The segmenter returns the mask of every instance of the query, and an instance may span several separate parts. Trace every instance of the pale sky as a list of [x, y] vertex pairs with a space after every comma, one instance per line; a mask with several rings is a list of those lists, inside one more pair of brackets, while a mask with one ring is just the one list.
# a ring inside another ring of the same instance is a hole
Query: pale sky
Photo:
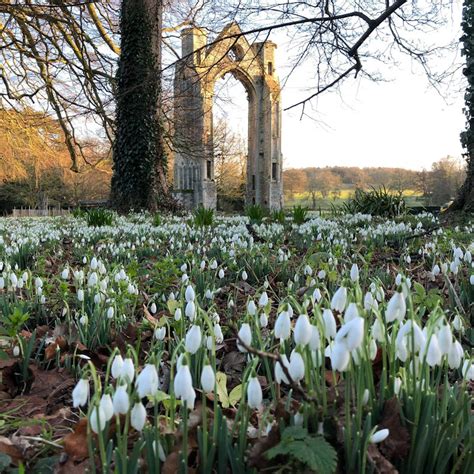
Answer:
[[[341, 94], [335, 92], [322, 94], [309, 110], [312, 118], [301, 117], [301, 108], [283, 113], [282, 146], [284, 158], [284, 168], [316, 166], [320, 167], [336, 165], [365, 167], [369, 166], [400, 167], [418, 170], [431, 167], [432, 163], [447, 155], [460, 157], [462, 152], [458, 136], [466, 123], [462, 112], [463, 95], [450, 90], [449, 97], [443, 99], [429, 84], [422, 71], [407, 58], [397, 66], [380, 66], [380, 71], [388, 82], [374, 83], [367, 79], [347, 79], [341, 89]], [[243, 86], [235, 80], [226, 77], [229, 83], [228, 93], [233, 103], [216, 104], [216, 115], [225, 113], [233, 129], [246, 136], [247, 118], [247, 101]], [[303, 88], [309, 81], [307, 71], [301, 70], [293, 75], [282, 90], [283, 108], [291, 105], [306, 97]], [[288, 45], [271, 37], [278, 45], [275, 67], [282, 80], [285, 74]]]

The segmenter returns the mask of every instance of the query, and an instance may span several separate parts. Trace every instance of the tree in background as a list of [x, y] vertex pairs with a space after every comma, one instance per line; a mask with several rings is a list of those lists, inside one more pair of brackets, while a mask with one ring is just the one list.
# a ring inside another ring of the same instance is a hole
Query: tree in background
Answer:
[[146, 209], [154, 211], [159, 207], [168, 207], [172, 201], [166, 177], [167, 173], [167, 159], [164, 149], [164, 128], [161, 107], [161, 53], [163, 4], [161, 0], [123, 0], [121, 12], [121, 51], [117, 76], [116, 115], [116, 135], [114, 145], [114, 160], [111, 196], [111, 201], [115, 208], [122, 211]]
[[214, 148], [215, 180], [216, 184], [219, 208], [234, 207], [243, 209], [245, 196], [246, 186], [247, 148], [245, 141], [239, 134], [232, 131], [229, 126], [226, 120], [220, 119], [214, 127]]
[[307, 187], [308, 181], [306, 171], [305, 169], [292, 168], [283, 171], [283, 188], [285, 195], [285, 199], [292, 199], [295, 195], [307, 192]]
[[465, 94], [465, 106], [464, 111], [466, 118], [466, 130], [461, 133], [461, 142], [465, 151], [465, 156], [467, 164], [466, 179], [450, 209], [455, 210], [474, 211], [474, 2], [471, 0], [464, 0], [462, 27], [463, 33], [461, 38], [462, 48], [462, 54], [466, 60], [466, 64], [463, 73], [467, 81], [467, 88]]
[[308, 191], [311, 197], [313, 210], [316, 208], [316, 201], [318, 194], [325, 200], [333, 190], [339, 190], [342, 184], [342, 180], [339, 176], [328, 169], [314, 168], [310, 168], [307, 170], [308, 180]]
[[429, 175], [429, 202], [433, 205], [444, 205], [454, 198], [461, 187], [466, 175], [463, 163], [453, 157], [447, 156], [433, 163], [431, 172]]

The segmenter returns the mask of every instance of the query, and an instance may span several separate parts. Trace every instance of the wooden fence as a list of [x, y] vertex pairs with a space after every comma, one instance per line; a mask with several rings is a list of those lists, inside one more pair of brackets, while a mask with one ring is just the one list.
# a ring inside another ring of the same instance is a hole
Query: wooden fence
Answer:
[[67, 209], [57, 209], [53, 208], [49, 209], [20, 209], [12, 209], [12, 217], [48, 217], [69, 215], [71, 210]]

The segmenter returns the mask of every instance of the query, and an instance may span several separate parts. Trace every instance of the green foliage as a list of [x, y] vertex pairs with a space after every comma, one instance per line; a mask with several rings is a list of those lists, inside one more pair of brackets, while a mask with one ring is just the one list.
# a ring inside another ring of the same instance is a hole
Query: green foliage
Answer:
[[152, 27], [144, 0], [123, 0], [121, 11], [121, 53], [117, 74], [116, 119], [117, 127], [114, 148], [114, 172], [112, 180], [112, 201], [119, 210], [147, 208], [154, 196], [156, 177], [157, 159], [166, 160], [166, 156], [159, 155], [157, 146], [160, 134], [160, 125], [157, 119], [157, 106], [160, 89], [159, 65], [155, 64], [152, 40]]
[[101, 208], [92, 209], [87, 212], [85, 216], [87, 225], [93, 227], [110, 226], [113, 224], [114, 216], [113, 212], [107, 209]]
[[211, 226], [214, 221], [214, 210], [211, 208], [205, 208], [204, 206], [200, 206], [194, 211], [193, 216], [194, 220], [194, 224], [199, 227], [207, 226]]
[[463, 34], [461, 38], [462, 49], [461, 50], [462, 55], [466, 57], [466, 66], [462, 71], [468, 82], [465, 94], [465, 104], [464, 111], [466, 118], [466, 130], [461, 133], [461, 142], [466, 151], [468, 162], [472, 168], [471, 162], [474, 158], [474, 3], [470, 0], [464, 0], [462, 26]]
[[379, 188], [372, 187], [368, 192], [361, 189], [357, 189], [353, 198], [342, 206], [344, 212], [348, 214], [362, 213], [377, 216], [392, 218], [400, 215], [406, 213], [406, 204], [404, 199], [402, 193], [392, 194], [383, 186]]
[[161, 216], [160, 214], [156, 213], [153, 217], [153, 225], [156, 227], [160, 226], [162, 221]]
[[304, 223], [306, 219], [307, 213], [307, 208], [303, 207], [300, 205], [293, 207], [292, 216], [293, 214], [293, 222], [296, 224], [300, 225]]
[[263, 219], [267, 214], [266, 210], [261, 206], [257, 204], [253, 204], [255, 205], [251, 205], [246, 208], [246, 214], [250, 219], [251, 223], [261, 223]]
[[282, 434], [281, 440], [277, 445], [266, 452], [267, 459], [273, 459], [279, 456], [287, 457], [296, 464], [295, 468], [302, 464], [318, 474], [330, 474], [335, 472], [337, 461], [337, 454], [333, 447], [321, 436], [311, 436], [305, 428], [293, 426], [285, 429]]
[[276, 223], [284, 224], [285, 222], [285, 213], [283, 209], [279, 209], [281, 210], [274, 210], [272, 213], [271, 218], [273, 222], [278, 222]]
[[6, 300], [0, 300], [0, 307], [2, 315], [0, 319], [0, 334], [4, 334], [10, 337], [15, 337], [20, 331], [29, 319], [30, 316], [29, 313], [24, 311], [22, 307], [16, 306], [11, 307]]

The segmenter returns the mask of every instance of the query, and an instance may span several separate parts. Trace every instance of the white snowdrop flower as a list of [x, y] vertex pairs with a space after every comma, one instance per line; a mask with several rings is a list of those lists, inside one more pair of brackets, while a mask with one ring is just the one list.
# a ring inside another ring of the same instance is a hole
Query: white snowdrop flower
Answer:
[[312, 268], [308, 265], [307, 264], [304, 268], [304, 275], [306, 275], [310, 276], [314, 273], [313, 272]]
[[312, 296], [313, 300], [319, 303], [322, 298], [321, 292], [320, 292], [319, 288], [315, 288], [315, 289]]
[[85, 314], [84, 314], [79, 318], [79, 322], [82, 326], [86, 326], [88, 323], [88, 316]]
[[124, 361], [123, 360], [122, 356], [118, 353], [114, 358], [114, 359], [111, 366], [111, 372], [112, 376], [114, 379], [118, 379], [121, 375]]
[[379, 443], [385, 440], [389, 435], [389, 430], [387, 429], [383, 429], [373, 433], [370, 438], [370, 443]]
[[394, 394], [398, 396], [402, 385], [402, 381], [401, 378], [397, 377], [395, 377], [393, 385], [393, 388]]
[[66, 267], [62, 270], [61, 277], [64, 280], [68, 280], [69, 276], [69, 269], [70, 268]]
[[395, 281], [396, 286], [400, 286], [402, 282], [402, 276], [401, 274], [397, 274]]
[[5, 287], [5, 281], [4, 277], [0, 277], [0, 290], [3, 290]]
[[458, 314], [456, 315], [454, 319], [452, 324], [456, 331], [461, 331], [463, 327], [462, 321]]
[[472, 262], [472, 255], [470, 251], [468, 250], [467, 250], [464, 255], [464, 261], [469, 264]]
[[167, 327], [163, 326], [160, 328], [155, 329], [154, 335], [156, 339], [160, 341], [164, 340], [164, 339], [166, 335], [166, 328]]
[[204, 271], [206, 266], [206, 263], [203, 259], [200, 264], [200, 267], [201, 271]]
[[[248, 323], [243, 323], [240, 328], [238, 334], [240, 341], [245, 344], [245, 345], [250, 347], [251, 346], [252, 338], [251, 329]], [[237, 346], [240, 352], [247, 352], [247, 349], [239, 343], [239, 339], [237, 342]]]
[[364, 308], [366, 311], [370, 311], [373, 309], [375, 300], [371, 292], [367, 292], [364, 297]]
[[362, 400], [361, 401], [363, 406], [366, 406], [369, 400], [370, 392], [368, 389], [365, 389], [362, 396]]
[[405, 258], [405, 260], [407, 264], [411, 264], [411, 256], [409, 255], [408, 254]]
[[185, 263], [183, 263], [180, 268], [180, 271], [184, 273], [185, 272], [187, 271], [187, 264]]
[[465, 379], [469, 381], [470, 381], [474, 380], [474, 364], [473, 362], [469, 360], [465, 360], [462, 369], [462, 374]]
[[275, 323], [274, 330], [275, 338], [280, 339], [281, 342], [289, 338], [291, 333], [291, 323], [289, 313], [286, 311], [282, 311], [279, 315]]
[[131, 425], [134, 429], [138, 431], [142, 431], [143, 427], [145, 426], [146, 420], [146, 410], [144, 406], [141, 402], [136, 402], [131, 411], [130, 417], [130, 421]]
[[97, 306], [100, 302], [101, 300], [101, 298], [100, 294], [95, 294], [94, 297], [94, 302]]
[[[275, 378], [278, 384], [284, 383], [289, 385], [289, 381], [279, 361], [277, 361], [275, 365]], [[283, 364], [289, 372], [289, 362], [286, 355], [284, 354], [280, 356], [283, 363]]]
[[107, 313], [107, 317], [108, 319], [112, 319], [114, 315], [114, 309], [112, 306], [108, 308]]
[[189, 281], [189, 276], [185, 273], [184, 273], [181, 278], [182, 283], [185, 283]]
[[304, 416], [302, 413], [298, 412], [294, 414], [294, 425], [300, 427], [302, 427], [304, 422]]
[[155, 302], [153, 302], [150, 307], [150, 313], [152, 314], [156, 314], [157, 310], [157, 306], [156, 306]]
[[94, 256], [91, 261], [90, 263], [90, 267], [92, 270], [96, 270], [98, 266], [98, 261], [96, 257]]
[[298, 382], [304, 378], [305, 372], [305, 368], [304, 361], [302, 357], [299, 353], [294, 350], [291, 354], [290, 358], [289, 373], [293, 381]]
[[156, 441], [153, 441], [152, 445], [155, 453], [155, 455], [157, 455], [160, 460], [160, 461], [164, 463], [166, 460], [166, 455], [162, 446], [160, 442], [158, 442], [158, 446], [156, 446]]
[[225, 273], [223, 269], [221, 268], [218, 273], [218, 277], [221, 279], [223, 279], [225, 275]]
[[309, 346], [311, 350], [311, 351], [315, 351], [319, 350], [321, 345], [320, 342], [320, 334], [318, 329], [315, 325], [311, 325], [311, 334], [309, 342]]
[[264, 328], [268, 326], [268, 315], [267, 317], [266, 313], [261, 313], [259, 319], [260, 327]]
[[448, 268], [448, 264], [445, 262], [444, 261], [441, 265], [441, 271], [443, 275], [447, 274]]
[[13, 348], [13, 355], [14, 357], [18, 357], [20, 354], [20, 347], [17, 345], [16, 344]]
[[209, 299], [210, 300], [214, 299], [213, 298], [213, 292], [209, 289], [207, 289], [205, 293], [205, 298]]
[[261, 407], [263, 399], [263, 395], [260, 383], [257, 377], [250, 377], [247, 388], [247, 400], [248, 406], [252, 409], [258, 409]]
[[18, 284], [18, 279], [15, 273], [10, 273], [10, 285], [13, 289], [17, 288]]
[[364, 335], [364, 319], [360, 317], [357, 317], [342, 326], [337, 333], [335, 339], [336, 343], [344, 343], [349, 353], [360, 347], [362, 343]]
[[221, 327], [219, 324], [215, 324], [214, 327], [214, 334], [216, 341], [216, 343], [222, 343], [224, 339], [224, 338]]
[[396, 320], [401, 321], [404, 319], [406, 312], [406, 304], [404, 295], [400, 292], [396, 291], [391, 298], [388, 303], [387, 308], [385, 314], [385, 318], [387, 322], [392, 322]]
[[109, 421], [113, 416], [114, 415], [114, 411], [112, 397], [108, 394], [103, 394], [100, 400], [99, 406], [103, 411], [105, 419], [105, 421]]
[[443, 325], [440, 330], [439, 330], [437, 335], [438, 339], [439, 347], [440, 350], [442, 355], [447, 355], [449, 352], [451, 348], [452, 342], [452, 333], [449, 325]]
[[135, 374], [135, 370], [133, 361], [131, 358], [127, 358], [123, 360], [120, 376], [122, 378], [130, 383], [133, 381]]
[[97, 434], [105, 428], [107, 420], [103, 409], [99, 406], [94, 406], [90, 415], [90, 419], [89, 420], [92, 431]]
[[434, 277], [435, 275], [435, 277], [439, 275], [441, 271], [439, 266], [440, 265], [436, 264], [433, 266], [432, 273]]
[[357, 282], [359, 279], [359, 270], [358, 265], [354, 263], [351, 268], [350, 273], [350, 277], [353, 282]]
[[347, 370], [350, 360], [350, 353], [344, 343], [335, 343], [333, 347], [330, 348], [330, 353], [329, 358], [330, 356], [332, 370], [343, 372]]
[[210, 265], [210, 268], [213, 270], [217, 269], [218, 264], [216, 260], [214, 259], [213, 259]]
[[436, 334], [432, 334], [430, 340], [429, 338], [426, 354], [426, 360], [429, 366], [433, 367], [441, 363], [442, 353], [439, 346], [438, 339]]
[[376, 341], [373, 339], [370, 340], [369, 351], [369, 356], [371, 361], [375, 360], [377, 353], [378, 350], [377, 347]]
[[96, 272], [93, 272], [89, 275], [88, 279], [88, 283], [87, 283], [89, 287], [92, 287], [96, 285], [98, 281], [98, 277]]
[[192, 286], [190, 285], [188, 285], [185, 291], [185, 298], [186, 302], [194, 301], [195, 299], [195, 292]]
[[181, 400], [187, 404], [187, 408], [191, 410], [194, 409], [196, 394], [192, 384], [192, 379], [190, 371], [188, 365], [182, 364], [178, 369], [174, 381], [174, 392], [176, 397]]
[[195, 354], [201, 345], [202, 341], [201, 328], [197, 325], [192, 325], [188, 331], [185, 338], [185, 350], [191, 354]]
[[203, 389], [206, 393], [209, 393], [213, 391], [215, 386], [215, 375], [212, 367], [208, 364], [203, 367], [201, 374], [201, 385]]
[[258, 303], [260, 307], [264, 307], [268, 304], [269, 300], [268, 296], [266, 292], [263, 292], [260, 297], [259, 302], [260, 303]]
[[182, 316], [182, 313], [181, 308], [177, 308], [175, 311], [174, 316], [175, 321], [177, 321], [181, 320]]
[[287, 306], [287, 311], [290, 318], [290, 319], [293, 318], [293, 313], [294, 315], [293, 309], [289, 303]]
[[360, 316], [358, 311], [357, 304], [353, 302], [351, 302], [347, 307], [347, 308], [344, 313], [344, 320], [346, 323]]
[[246, 271], [244, 270], [243, 269], [241, 276], [242, 280], [245, 281], [248, 279], [248, 275]]
[[72, 395], [73, 403], [73, 407], [76, 408], [80, 406], [84, 406], [87, 402], [89, 395], [89, 381], [86, 379], [80, 379], [73, 390]]
[[334, 338], [336, 335], [336, 321], [334, 316], [331, 310], [327, 308], [323, 310], [323, 312], [324, 334], [327, 339]]
[[449, 367], [453, 370], [458, 369], [461, 364], [462, 360], [464, 356], [464, 352], [462, 347], [460, 343], [456, 340], [451, 345], [450, 350], [448, 354], [448, 363]]
[[474, 285], [474, 275], [473, 273], [470, 277], [470, 284], [473, 285]]
[[116, 389], [112, 399], [113, 404], [114, 414], [118, 415], [119, 414], [124, 414], [128, 413], [130, 403], [129, 400], [129, 396], [127, 392], [127, 385], [119, 385]]
[[344, 311], [346, 305], [347, 299], [347, 290], [345, 287], [341, 286], [334, 294], [331, 300], [331, 309], [340, 313]]
[[212, 350], [213, 346], [213, 340], [212, 336], [207, 336], [205, 340], [206, 340], [206, 347], [208, 350]]
[[186, 305], [185, 310], [185, 314], [186, 316], [191, 322], [194, 321], [196, 314], [196, 307], [194, 301], [189, 301]]
[[295, 344], [305, 346], [309, 343], [312, 334], [311, 325], [307, 314], [301, 314], [298, 318], [294, 330], [294, 335], [293, 333]]
[[326, 275], [326, 274], [325, 270], [320, 270], [317, 275], [319, 280], [320, 278], [321, 280], [325, 279]]
[[257, 308], [254, 301], [253, 300], [249, 300], [249, 301], [247, 304], [247, 311], [249, 315], [253, 316], [256, 314], [257, 310]]

